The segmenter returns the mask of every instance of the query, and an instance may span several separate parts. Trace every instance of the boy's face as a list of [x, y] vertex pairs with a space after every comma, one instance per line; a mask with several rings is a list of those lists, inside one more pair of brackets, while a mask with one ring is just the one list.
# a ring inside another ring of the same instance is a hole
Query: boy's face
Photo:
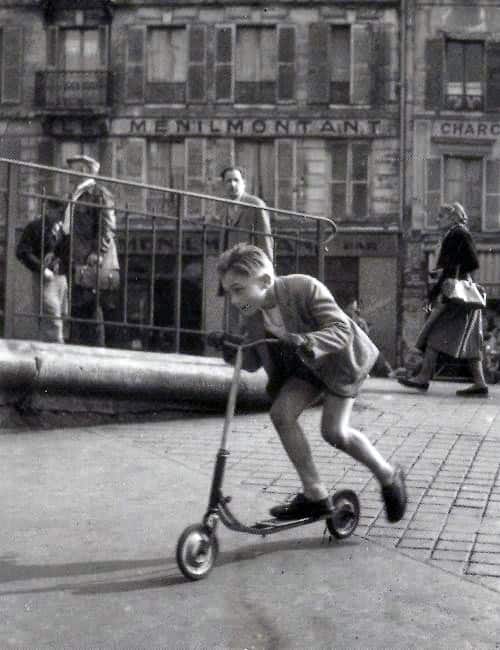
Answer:
[[222, 285], [225, 292], [229, 297], [231, 302], [240, 312], [244, 317], [248, 317], [254, 314], [264, 306], [267, 294], [273, 283], [273, 279], [265, 271], [262, 275], [256, 276], [249, 276], [229, 270], [221, 279]]

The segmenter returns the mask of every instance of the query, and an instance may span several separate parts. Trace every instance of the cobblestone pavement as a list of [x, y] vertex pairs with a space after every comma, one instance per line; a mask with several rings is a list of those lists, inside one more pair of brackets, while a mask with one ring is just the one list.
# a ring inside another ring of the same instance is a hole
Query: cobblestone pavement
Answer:
[[[402, 465], [406, 469], [409, 504], [405, 519], [395, 525], [387, 522], [384, 515], [379, 486], [368, 471], [327, 445], [319, 434], [320, 408], [313, 408], [303, 415], [302, 422], [308, 434], [320, 473], [331, 489], [352, 488], [358, 492], [361, 502], [361, 519], [356, 533], [398, 550], [402, 553], [458, 575], [462, 575], [500, 592], [500, 387], [490, 387], [490, 399], [460, 399], [455, 396], [456, 384], [434, 383], [426, 395], [410, 393], [393, 381], [370, 379], [356, 404], [352, 424], [366, 433], [385, 457]], [[231, 453], [228, 465], [228, 495], [231, 483], [243, 486], [269, 501], [278, 502], [300, 489], [298, 478], [283, 451], [267, 413], [236, 416], [228, 447]], [[135, 443], [156, 448], [158, 452], [207, 474], [207, 496], [210, 475], [222, 431], [223, 417], [208, 417], [137, 426]]]

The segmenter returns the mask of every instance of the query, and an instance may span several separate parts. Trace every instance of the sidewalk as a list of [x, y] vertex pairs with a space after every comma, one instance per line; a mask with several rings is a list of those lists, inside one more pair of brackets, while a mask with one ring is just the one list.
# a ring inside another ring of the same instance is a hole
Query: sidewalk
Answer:
[[[384, 454], [402, 463], [407, 468], [410, 503], [404, 522], [389, 526], [383, 516], [379, 490], [367, 472], [326, 446], [317, 433], [320, 410], [310, 410], [303, 416], [322, 475], [332, 488], [353, 487], [361, 496], [362, 520], [354, 536], [340, 543], [328, 543], [320, 523], [264, 539], [219, 529], [221, 552], [213, 572], [201, 583], [186, 582], [177, 569], [175, 558], [176, 541], [186, 525], [199, 522], [205, 508], [214, 458], [222, 429], [221, 416], [25, 433], [2, 432], [0, 446], [5, 464], [0, 480], [3, 508], [0, 568], [0, 648], [298, 648], [496, 648], [500, 643], [498, 616], [500, 601], [500, 390], [493, 385], [490, 400], [463, 401], [454, 396], [455, 384], [434, 383], [427, 395], [412, 394], [393, 381], [370, 379], [358, 402], [353, 424], [363, 428]], [[298, 489], [297, 479], [278, 442], [266, 413], [237, 417], [229, 445], [231, 454], [224, 493], [233, 495], [233, 509], [246, 523], [266, 514], [268, 507]]]

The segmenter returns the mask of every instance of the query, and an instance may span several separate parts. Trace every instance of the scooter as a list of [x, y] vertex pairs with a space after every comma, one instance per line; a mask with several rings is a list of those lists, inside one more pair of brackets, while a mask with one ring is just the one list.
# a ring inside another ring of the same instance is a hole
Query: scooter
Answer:
[[195, 581], [206, 577], [213, 568], [219, 552], [219, 544], [216, 532], [219, 521], [230, 530], [264, 537], [297, 527], [311, 524], [323, 520], [333, 539], [343, 539], [349, 537], [358, 525], [360, 513], [359, 499], [354, 491], [346, 489], [338, 491], [332, 495], [333, 510], [332, 515], [320, 517], [314, 516], [284, 521], [273, 518], [256, 522], [249, 526], [241, 523], [228, 507], [232, 497], [223, 495], [222, 489], [226, 464], [230, 453], [226, 447], [234, 415], [241, 373], [244, 350], [261, 344], [276, 344], [278, 339], [262, 339], [248, 343], [240, 339], [236, 342], [224, 338], [223, 344], [237, 351], [226, 409], [221, 443], [216, 456], [208, 506], [201, 523], [188, 526], [179, 537], [176, 550], [176, 558], [179, 568], [186, 578]]

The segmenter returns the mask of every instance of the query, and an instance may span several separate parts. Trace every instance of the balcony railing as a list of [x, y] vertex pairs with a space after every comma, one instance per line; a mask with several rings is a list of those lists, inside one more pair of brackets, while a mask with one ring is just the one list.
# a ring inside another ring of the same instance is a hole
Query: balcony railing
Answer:
[[466, 111], [480, 111], [484, 110], [484, 101], [482, 95], [448, 94], [445, 97], [445, 106], [447, 110]]
[[107, 71], [37, 71], [36, 76], [36, 89], [35, 100], [38, 107], [49, 109], [88, 109], [103, 108], [109, 105], [111, 100], [111, 73]]

